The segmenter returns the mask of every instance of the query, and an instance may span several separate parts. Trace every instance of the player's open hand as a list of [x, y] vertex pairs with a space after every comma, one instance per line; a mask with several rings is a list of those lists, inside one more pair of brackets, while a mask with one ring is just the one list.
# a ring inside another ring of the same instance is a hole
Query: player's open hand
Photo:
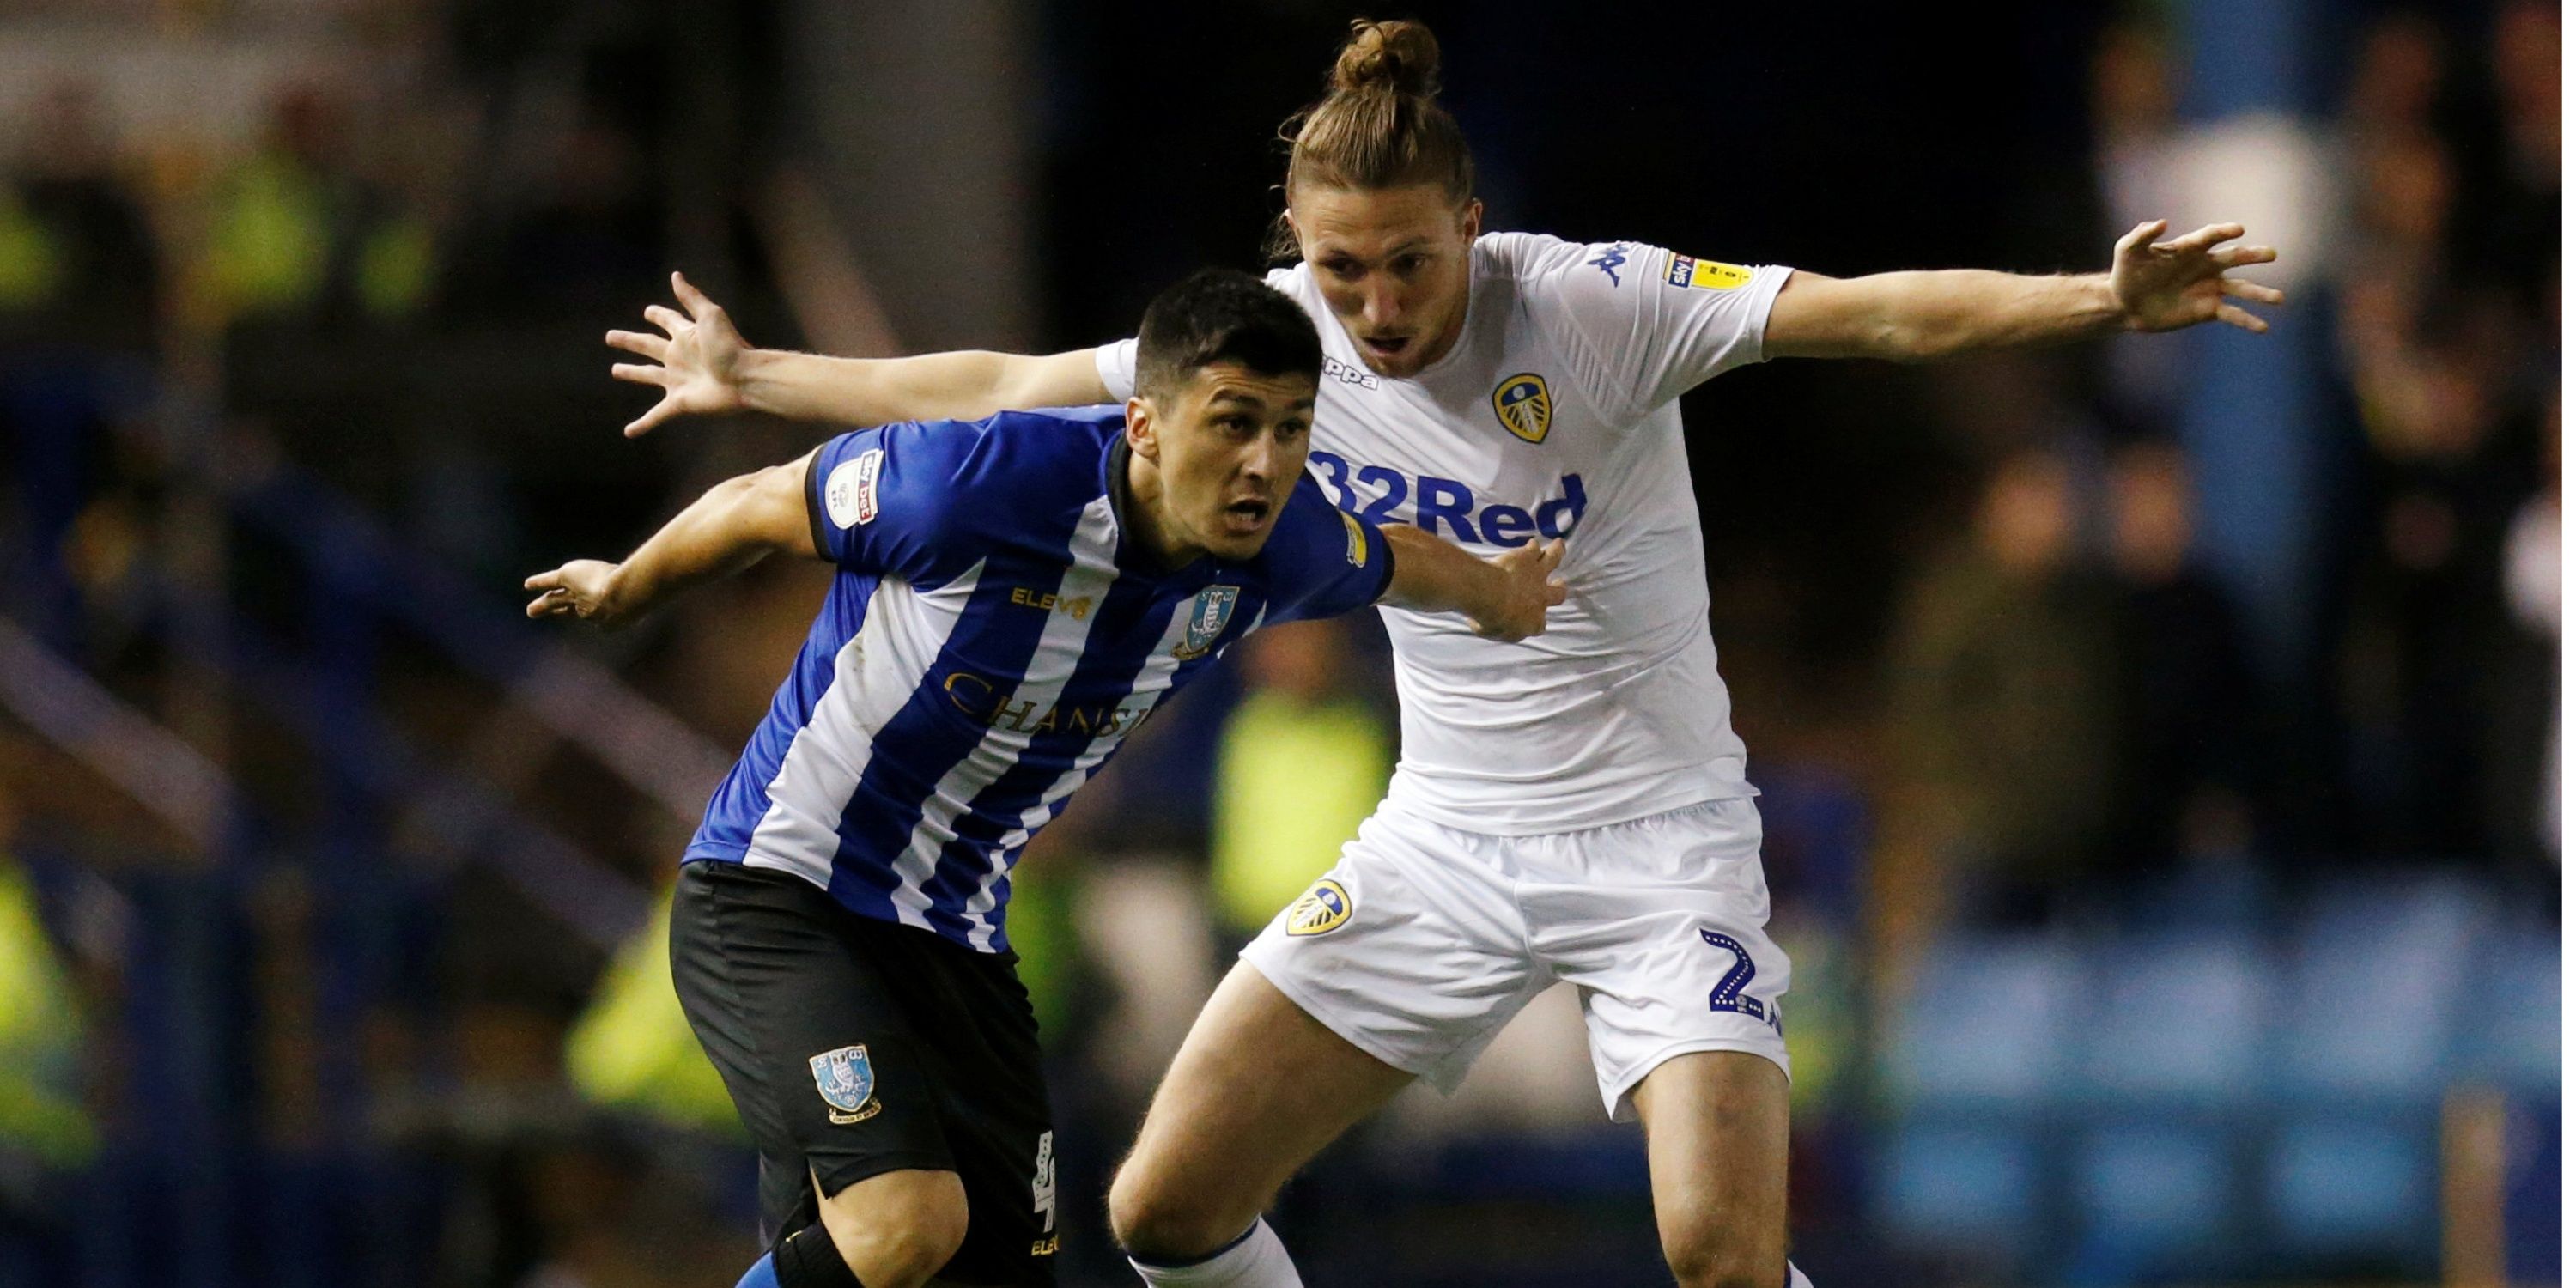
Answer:
[[2217, 320], [2258, 334], [2268, 330], [2268, 322], [2236, 301], [2278, 305], [2286, 298], [2282, 290], [2227, 276], [2228, 270], [2275, 261], [2278, 252], [2268, 246], [2220, 246], [2245, 234], [2243, 226], [2232, 223], [2213, 224], [2169, 241], [2155, 241], [2167, 229], [2167, 221], [2155, 220], [2138, 225], [2117, 242], [2110, 281], [2128, 329], [2157, 333]]
[[1565, 555], [1565, 542], [1560, 538], [1541, 543], [1531, 542], [1504, 552], [1488, 561], [1505, 574], [1493, 605], [1474, 617], [1478, 635], [1510, 643], [1543, 632], [1548, 608], [1564, 602], [1567, 593], [1564, 581], [1554, 575]]
[[620, 624], [625, 614], [615, 594], [618, 565], [596, 560], [574, 560], [554, 570], [528, 577], [523, 588], [538, 593], [525, 608], [529, 618], [570, 616], [607, 626]]
[[612, 347], [650, 359], [651, 363], [619, 363], [612, 366], [612, 375], [620, 380], [657, 386], [664, 390], [660, 401], [623, 430], [628, 437], [639, 436], [677, 415], [735, 412], [744, 408], [737, 367], [747, 346], [722, 308], [676, 272], [672, 274], [673, 291], [687, 314], [659, 304], [648, 306], [643, 314], [662, 334], [609, 331], [605, 340]]

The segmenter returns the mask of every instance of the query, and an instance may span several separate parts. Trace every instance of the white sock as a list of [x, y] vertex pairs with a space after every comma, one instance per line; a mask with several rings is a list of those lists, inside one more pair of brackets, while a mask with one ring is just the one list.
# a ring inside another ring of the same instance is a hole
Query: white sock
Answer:
[[1814, 1288], [1807, 1276], [1792, 1263], [1788, 1265], [1784, 1288]]
[[1303, 1288], [1301, 1280], [1283, 1244], [1264, 1220], [1256, 1220], [1252, 1227], [1232, 1243], [1210, 1256], [1181, 1265], [1160, 1265], [1130, 1258], [1130, 1264], [1151, 1288]]

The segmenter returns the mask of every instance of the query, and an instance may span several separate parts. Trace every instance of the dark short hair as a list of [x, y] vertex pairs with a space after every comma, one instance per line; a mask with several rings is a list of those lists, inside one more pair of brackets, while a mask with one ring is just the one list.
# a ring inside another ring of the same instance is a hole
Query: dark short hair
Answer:
[[1314, 321], [1294, 302], [1246, 272], [1206, 268], [1162, 291], [1149, 305], [1139, 328], [1136, 379], [1138, 393], [1150, 397], [1171, 392], [1202, 368], [1218, 362], [1234, 362], [1265, 376], [1301, 375], [1320, 382], [1323, 356]]

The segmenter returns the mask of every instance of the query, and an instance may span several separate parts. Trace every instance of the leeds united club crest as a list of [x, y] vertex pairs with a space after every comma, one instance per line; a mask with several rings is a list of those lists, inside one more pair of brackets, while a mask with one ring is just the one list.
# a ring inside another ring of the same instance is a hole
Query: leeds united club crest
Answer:
[[1505, 378], [1492, 393], [1492, 408], [1502, 426], [1518, 438], [1534, 444], [1542, 441], [1547, 435], [1552, 417], [1551, 399], [1544, 378], [1535, 373], [1522, 373]]
[[1192, 660], [1206, 654], [1226, 629], [1239, 598], [1241, 588], [1234, 586], [1211, 586], [1201, 590], [1190, 606], [1181, 641], [1174, 651], [1174, 657], [1184, 661]]
[[1324, 879], [1316, 882], [1307, 893], [1290, 906], [1286, 919], [1287, 935], [1302, 937], [1328, 933], [1346, 923], [1353, 910], [1353, 903], [1346, 890], [1336, 880]]
[[883, 1105], [873, 1097], [874, 1078], [865, 1045], [852, 1045], [812, 1056], [809, 1062], [819, 1093], [829, 1107], [828, 1119], [837, 1126], [857, 1123], [875, 1115]]

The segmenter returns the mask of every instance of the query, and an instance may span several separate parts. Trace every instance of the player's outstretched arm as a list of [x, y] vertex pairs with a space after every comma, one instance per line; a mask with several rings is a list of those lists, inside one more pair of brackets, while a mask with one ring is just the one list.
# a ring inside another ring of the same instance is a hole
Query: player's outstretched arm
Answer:
[[1384, 602], [1425, 611], [1453, 611], [1467, 614], [1482, 636], [1508, 642], [1543, 632], [1547, 608], [1565, 601], [1564, 581], [1553, 576], [1564, 555], [1564, 540], [1524, 544], [1487, 561], [1413, 525], [1387, 525], [1381, 529], [1394, 563]]
[[1773, 357], [1871, 357], [1901, 361], [1931, 360], [1974, 350], [2060, 343], [2121, 331], [2161, 332], [2215, 320], [2260, 334], [2269, 325], [2245, 304], [2277, 305], [2286, 297], [2277, 289], [2226, 275], [2231, 270], [2276, 260], [2271, 247], [2224, 245], [2245, 233], [2237, 223], [2213, 224], [2169, 241], [2154, 241], [2167, 227], [2161, 219], [2140, 224], [2116, 243], [2113, 266], [2107, 273], [2069, 276], [2033, 276], [1974, 270], [1890, 272], [1848, 280], [1795, 272], [1774, 301], [1764, 335], [1764, 352]]
[[531, 618], [569, 615], [613, 628], [634, 620], [696, 584], [737, 572], [776, 551], [816, 555], [805, 487], [807, 459], [765, 469], [719, 483], [668, 522], [620, 563], [580, 559], [526, 579], [524, 588], [538, 593], [525, 609]]
[[977, 419], [1004, 409], [1080, 405], [1109, 401], [1089, 349], [1042, 356], [970, 351], [876, 360], [839, 358], [749, 347], [722, 308], [675, 272], [671, 284], [686, 313], [660, 304], [648, 306], [643, 315], [660, 333], [610, 331], [606, 343], [649, 361], [612, 365], [614, 378], [662, 388], [661, 400], [624, 429], [630, 438], [683, 415], [754, 411], [795, 419], [868, 427], [905, 420]]

